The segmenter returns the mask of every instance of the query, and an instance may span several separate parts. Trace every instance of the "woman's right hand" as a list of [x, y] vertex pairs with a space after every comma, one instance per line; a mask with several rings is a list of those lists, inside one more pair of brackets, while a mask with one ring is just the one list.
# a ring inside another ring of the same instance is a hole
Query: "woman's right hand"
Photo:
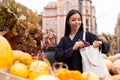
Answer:
[[83, 47], [84, 45], [83, 41], [79, 41], [75, 42], [75, 43], [73, 47], [73, 50], [76, 50]]

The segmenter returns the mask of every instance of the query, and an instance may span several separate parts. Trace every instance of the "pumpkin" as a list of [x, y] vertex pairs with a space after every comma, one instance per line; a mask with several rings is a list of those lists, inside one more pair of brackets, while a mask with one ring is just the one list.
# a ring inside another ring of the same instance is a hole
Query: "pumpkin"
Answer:
[[67, 69], [63, 68], [60, 68], [55, 71], [55, 75], [61, 80], [67, 80], [67, 76], [66, 75]]
[[49, 60], [45, 58], [44, 61], [44, 63], [45, 61], [50, 68], [51, 66], [51, 64]]
[[30, 65], [32, 62], [32, 56], [28, 53], [23, 52], [25, 53], [21, 54], [20, 61], [22, 63], [27, 64], [25, 65]]
[[29, 73], [29, 71], [26, 65], [22, 63], [15, 63], [10, 69], [10, 73], [17, 76], [24, 78], [27, 78]]
[[33, 61], [30, 65], [30, 69], [29, 67], [30, 71], [38, 70], [36, 71], [43, 71], [41, 70], [46, 71], [47, 74], [48, 72], [49, 65], [45, 62], [43, 61], [38, 60], [40, 61], [35, 60], [37, 61]]
[[117, 59], [117, 60], [113, 62], [112, 68], [112, 72], [115, 74], [120, 74], [120, 59]]
[[40, 75], [42, 75], [38, 73], [41, 71], [33, 71], [29, 73], [29, 80], [33, 80]]
[[33, 60], [32, 61], [32, 56], [28, 53], [18, 50], [13, 50], [14, 56], [14, 61], [18, 61], [25, 64], [26, 65], [30, 65]]
[[21, 54], [23, 54], [23, 51], [19, 50], [13, 50], [14, 57], [14, 61], [18, 61], [20, 58]]
[[84, 78], [82, 76], [81, 72], [76, 70], [68, 70], [64, 68], [60, 68], [55, 71], [55, 75], [61, 80], [84, 80]]
[[120, 73], [119, 75], [115, 75], [111, 76], [111, 80], [120, 80]]
[[49, 73], [44, 70], [40, 71], [34, 70], [35, 71], [31, 71], [29, 74], [29, 80], [33, 80], [39, 76], [44, 75]]
[[91, 72], [83, 72], [82, 75], [84, 78], [84, 80], [94, 80], [92, 79], [97, 80], [101, 80], [99, 78], [95, 73]]
[[[55, 76], [47, 74], [48, 75], [43, 75], [36, 78], [35, 80], [58, 80], [60, 79]], [[65, 79], [64, 78], [64, 80], [65, 80]]]
[[82, 76], [81, 72], [77, 70], [68, 70], [67, 73], [67, 77], [68, 79], [79, 80], [84, 80], [84, 78]]
[[33, 61], [30, 65], [29, 69], [30, 73], [29, 76], [29, 80], [34, 80], [36, 77], [47, 74], [50, 74], [49, 67], [49, 65], [44, 61], [39, 61], [41, 60], [38, 61], [37, 60]]
[[114, 55], [109, 57], [109, 59], [110, 57], [113, 62], [118, 59], [120, 59], [120, 54], [116, 54]]
[[113, 56], [108, 56], [107, 59], [111, 60], [113, 63]]
[[113, 62], [109, 59], [105, 58], [107, 59], [104, 59], [104, 63], [105, 63], [110, 73], [111, 71], [112, 73], [112, 66]]
[[5, 37], [1, 36], [0, 37], [0, 69], [5, 68], [10, 68], [13, 64], [14, 57], [13, 54], [11, 46]]

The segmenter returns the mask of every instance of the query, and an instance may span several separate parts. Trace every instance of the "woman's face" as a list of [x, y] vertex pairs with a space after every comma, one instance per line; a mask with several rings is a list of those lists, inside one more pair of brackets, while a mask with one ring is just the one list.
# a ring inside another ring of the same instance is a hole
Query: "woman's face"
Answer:
[[71, 30], [76, 31], [78, 30], [81, 24], [81, 18], [79, 14], [77, 13], [76, 13], [70, 17], [68, 22], [69, 26], [70, 24]]

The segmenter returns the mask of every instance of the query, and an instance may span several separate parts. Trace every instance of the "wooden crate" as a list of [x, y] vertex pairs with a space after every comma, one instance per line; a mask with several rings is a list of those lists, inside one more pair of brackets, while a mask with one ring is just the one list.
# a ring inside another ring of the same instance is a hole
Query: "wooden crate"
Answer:
[[15, 76], [4, 71], [0, 70], [0, 80], [26, 80], [26, 79]]

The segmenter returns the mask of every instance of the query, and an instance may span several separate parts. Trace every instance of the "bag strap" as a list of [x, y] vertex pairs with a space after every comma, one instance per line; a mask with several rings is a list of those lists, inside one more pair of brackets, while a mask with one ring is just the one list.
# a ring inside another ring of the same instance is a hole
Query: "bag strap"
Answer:
[[83, 40], [87, 40], [85, 39], [86, 37], [86, 31], [83, 31]]

